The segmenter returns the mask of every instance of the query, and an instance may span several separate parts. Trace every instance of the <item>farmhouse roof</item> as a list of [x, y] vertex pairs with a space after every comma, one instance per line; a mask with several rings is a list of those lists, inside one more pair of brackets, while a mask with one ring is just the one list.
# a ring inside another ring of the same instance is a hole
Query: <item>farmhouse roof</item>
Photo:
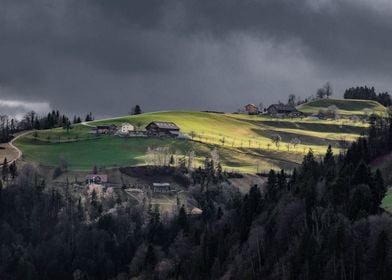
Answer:
[[153, 124], [157, 126], [157, 127], [161, 129], [174, 130], [179, 130], [179, 128], [175, 123], [171, 122], [160, 122], [154, 121], [156, 122], [151, 122], [147, 127]]
[[192, 215], [200, 215], [204, 212], [199, 208], [196, 208], [196, 207], [192, 209], [191, 212]]
[[107, 129], [116, 128], [116, 125], [112, 124], [113, 125], [99, 125], [95, 127], [98, 129]]
[[153, 183], [153, 186], [156, 187], [170, 187], [170, 183]]
[[296, 108], [295, 107], [291, 105], [279, 104], [273, 104], [269, 106], [267, 110], [271, 109], [270, 108], [274, 107], [279, 111], [291, 112], [296, 111]]

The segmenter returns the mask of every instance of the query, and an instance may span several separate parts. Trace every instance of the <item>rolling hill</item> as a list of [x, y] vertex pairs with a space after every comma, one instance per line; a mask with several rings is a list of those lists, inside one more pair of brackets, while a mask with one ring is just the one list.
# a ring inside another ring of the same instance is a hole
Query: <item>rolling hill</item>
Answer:
[[[291, 169], [301, 162], [304, 154], [311, 148], [318, 155], [323, 154], [330, 143], [334, 148], [335, 152], [339, 152], [341, 140], [353, 141], [366, 130], [367, 125], [359, 122], [355, 123], [349, 120], [316, 120], [308, 118], [300, 119], [279, 119], [266, 116], [252, 116], [236, 114], [223, 114], [200, 112], [170, 111], [172, 112], [158, 112], [110, 119], [91, 122], [86, 125], [80, 124], [68, 131], [59, 128], [50, 130], [34, 132], [17, 140], [15, 144], [23, 151], [25, 161], [38, 162], [44, 165], [57, 166], [61, 160], [66, 160], [72, 170], [91, 170], [94, 165], [107, 167], [137, 165], [145, 164], [147, 148], [169, 147], [173, 155], [180, 157], [187, 154], [192, 150], [196, 153], [196, 165], [201, 163], [214, 147], [218, 149], [224, 169], [253, 173], [257, 171], [266, 171], [270, 169]], [[122, 138], [115, 136], [97, 136], [90, 133], [91, 126], [106, 124], [120, 125], [124, 122], [128, 122], [138, 127], [142, 128], [152, 121], [171, 121], [177, 124], [183, 132], [189, 135], [194, 135], [194, 141], [159, 138]], [[270, 139], [276, 134], [280, 135], [282, 140], [278, 148]], [[289, 144], [294, 139], [299, 139], [301, 143], [295, 146]]]
[[382, 105], [376, 101], [370, 100], [341, 99], [321, 99], [317, 100], [303, 104], [297, 107], [298, 110], [306, 114], [318, 113], [320, 109], [324, 109], [330, 106], [335, 105], [339, 110], [339, 114], [343, 116], [356, 115], [360, 116], [365, 114], [364, 109], [370, 109], [369, 113], [370, 112], [374, 113], [381, 116], [387, 116], [387, 109]]

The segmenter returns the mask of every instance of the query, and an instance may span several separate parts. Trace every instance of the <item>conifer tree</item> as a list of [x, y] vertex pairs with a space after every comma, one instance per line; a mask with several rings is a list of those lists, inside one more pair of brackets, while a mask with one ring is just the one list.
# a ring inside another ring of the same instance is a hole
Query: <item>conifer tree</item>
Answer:
[[6, 157], [3, 162], [2, 171], [2, 177], [3, 181], [7, 181], [8, 177], [9, 171], [8, 161]]
[[188, 227], [188, 221], [186, 212], [185, 207], [186, 206], [182, 205], [179, 211], [178, 217], [178, 221], [179, 227], [185, 232], [183, 233], [187, 233], [189, 228]]
[[17, 175], [17, 168], [15, 160], [9, 167], [9, 171], [12, 179], [16, 179], [15, 178]]

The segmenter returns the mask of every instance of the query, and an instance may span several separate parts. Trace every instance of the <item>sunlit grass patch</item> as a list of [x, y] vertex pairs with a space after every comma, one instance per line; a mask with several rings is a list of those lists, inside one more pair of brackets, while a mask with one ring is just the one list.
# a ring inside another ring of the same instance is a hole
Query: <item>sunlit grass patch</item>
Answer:
[[[145, 155], [148, 148], [154, 148], [164, 146], [170, 147], [171, 152], [177, 156], [186, 155], [190, 150], [194, 150], [196, 154], [195, 163], [201, 164], [215, 146], [219, 151], [224, 169], [229, 170], [255, 173], [257, 170], [280, 169], [291, 169], [302, 160], [304, 154], [311, 148], [318, 157], [324, 154], [328, 145], [332, 145], [337, 154], [341, 149], [339, 142], [343, 138], [347, 141], [353, 141], [366, 130], [367, 124], [349, 121], [317, 120], [308, 118], [300, 119], [279, 119], [266, 116], [252, 116], [236, 114], [220, 114], [200, 112], [160, 112], [89, 122], [93, 126], [106, 124], [114, 124], [118, 126], [125, 122], [131, 123], [139, 129], [143, 129], [150, 121], [170, 121], [175, 123], [180, 127], [181, 131], [189, 135], [194, 134], [193, 141], [185, 140], [146, 138], [122, 138], [115, 136], [97, 136], [91, 133], [91, 128], [82, 124], [76, 125], [68, 131], [61, 128], [36, 132], [19, 139], [16, 144], [23, 150], [25, 160], [37, 162], [52, 166], [57, 165], [61, 159], [66, 159], [69, 163], [71, 168], [77, 170], [90, 170], [94, 165], [110, 167], [136, 165], [145, 164]], [[281, 140], [277, 145], [270, 140], [276, 134], [280, 134]], [[299, 142], [295, 147], [292, 143], [294, 138], [298, 138]]]

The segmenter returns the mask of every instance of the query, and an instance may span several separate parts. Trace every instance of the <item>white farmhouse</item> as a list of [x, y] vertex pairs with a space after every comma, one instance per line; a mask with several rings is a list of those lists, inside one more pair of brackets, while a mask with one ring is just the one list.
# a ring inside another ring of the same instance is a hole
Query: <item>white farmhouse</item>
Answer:
[[128, 123], [123, 123], [121, 127], [121, 133], [126, 134], [131, 132], [135, 130], [134, 126], [132, 124]]

